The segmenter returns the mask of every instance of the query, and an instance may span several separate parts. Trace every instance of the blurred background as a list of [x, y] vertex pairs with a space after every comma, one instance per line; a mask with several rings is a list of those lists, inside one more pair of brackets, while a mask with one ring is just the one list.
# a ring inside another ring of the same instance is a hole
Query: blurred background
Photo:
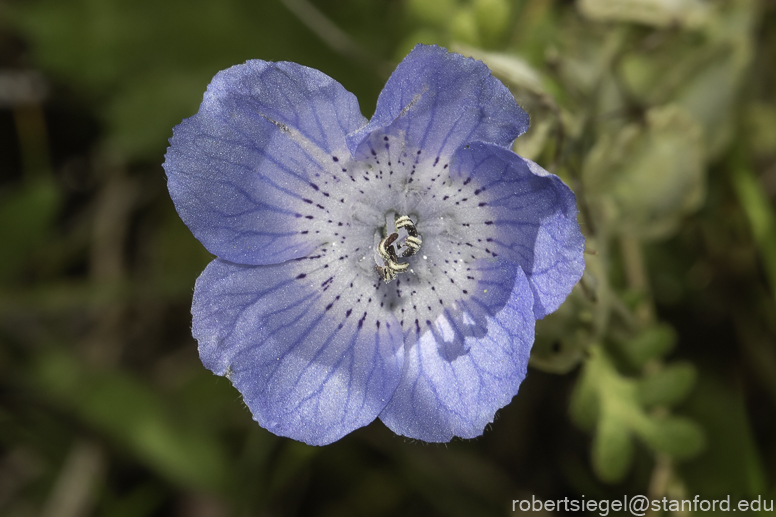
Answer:
[[[362, 515], [486, 516], [512, 514], [512, 499], [612, 498], [640, 494], [658, 497], [776, 499], [776, 0], [0, 0], [0, 515], [12, 517]], [[586, 275], [560, 310], [539, 323], [529, 374], [518, 395], [479, 439], [432, 446], [395, 436], [378, 421], [329, 446], [318, 449], [272, 435], [254, 424], [236, 389], [201, 366], [190, 330], [190, 305], [195, 278], [212, 258], [181, 223], [169, 198], [161, 165], [172, 127], [195, 112], [214, 73], [251, 58], [293, 61], [322, 70], [357, 95], [367, 118], [393, 66], [418, 42], [435, 43], [485, 61], [531, 115], [531, 130], [517, 141], [515, 150], [562, 177], [576, 191], [588, 250]]]

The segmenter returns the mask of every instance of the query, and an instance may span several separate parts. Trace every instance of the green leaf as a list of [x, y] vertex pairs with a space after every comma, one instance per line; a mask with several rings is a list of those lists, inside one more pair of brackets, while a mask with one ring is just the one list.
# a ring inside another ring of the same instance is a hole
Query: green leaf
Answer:
[[587, 430], [592, 430], [595, 426], [599, 418], [600, 408], [600, 402], [598, 390], [598, 381], [591, 370], [589, 361], [585, 365], [576, 383], [572, 392], [569, 408], [571, 419], [580, 427]]
[[442, 28], [449, 22], [450, 18], [457, 8], [457, 0], [408, 0], [405, 4], [405, 8], [410, 16], [415, 20], [422, 23]]
[[751, 498], [764, 493], [768, 484], [763, 462], [764, 457], [758, 446], [751, 424], [743, 389], [736, 383], [731, 384], [707, 375], [700, 377], [697, 387], [693, 391], [685, 406], [688, 415], [703, 425], [708, 445], [706, 451], [695, 459], [680, 466], [680, 472], [688, 487], [688, 492], [708, 497], [724, 497], [728, 495]]
[[[28, 2], [14, 2], [7, 10], [9, 21], [32, 44], [31, 53], [40, 67], [89, 101], [110, 131], [108, 139], [114, 150], [127, 159], [139, 158], [159, 161], [173, 126], [183, 118], [194, 114], [209, 81], [216, 72], [249, 59], [288, 60], [315, 67], [333, 76], [337, 68], [352, 69], [353, 63], [336, 55], [279, 2], [254, 2], [247, 0], [170, 0], [163, 2], [151, 0], [68, 0], [32, 0]], [[376, 69], [347, 76], [346, 87], [359, 95], [357, 86], [381, 81]], [[380, 28], [386, 22], [377, 15], [373, 24]]]
[[699, 426], [687, 418], [675, 416], [662, 417], [648, 414], [640, 403], [637, 380], [620, 374], [603, 349], [596, 347], [590, 349], [590, 354], [572, 397], [571, 407], [572, 417], [587, 428], [596, 427], [592, 452], [595, 471], [602, 481], [615, 482], [622, 478], [631, 462], [632, 454], [631, 436], [636, 435], [653, 450], [667, 454], [675, 458], [687, 458], [698, 454], [705, 445], [704, 434]]
[[127, 374], [115, 371], [90, 371], [72, 357], [61, 352], [50, 351], [39, 356], [35, 378], [35, 382], [47, 396], [73, 411], [87, 423], [106, 435], [122, 449], [126, 449], [159, 473], [182, 486], [217, 491], [229, 485], [228, 470], [225, 452], [215, 437], [203, 427], [188, 426], [158, 393], [149, 386]]
[[776, 105], [772, 103], [753, 101], [743, 110], [745, 119], [744, 124], [746, 131], [745, 141], [755, 157], [767, 158], [769, 156], [776, 154]]
[[616, 131], [612, 129], [602, 135], [585, 160], [583, 177], [591, 199], [595, 201], [602, 217], [620, 233], [647, 239], [666, 238], [674, 232], [682, 218], [698, 209], [705, 198], [705, 171], [701, 128], [688, 112], [675, 104], [647, 111], [646, 125], [632, 124]]
[[536, 322], [536, 335], [534, 345], [531, 351], [530, 366], [546, 372], [564, 374], [576, 367], [584, 358], [584, 352], [591, 343], [592, 339], [592, 311], [591, 302], [585, 298], [580, 287], [575, 287], [571, 294], [557, 311]]
[[184, 119], [195, 114], [202, 99], [203, 94], [212, 76], [212, 70], [181, 72], [151, 70], [139, 75], [118, 92], [114, 100], [105, 110], [105, 118], [110, 130], [107, 140], [109, 146], [120, 151], [126, 156], [139, 157], [161, 156], [172, 134], [172, 128]]
[[8, 282], [18, 276], [27, 264], [35, 250], [45, 246], [47, 234], [52, 230], [53, 224], [61, 202], [61, 193], [52, 180], [43, 179], [33, 182], [26, 183], [7, 193], [0, 200], [0, 240], [3, 244], [3, 250], [0, 254], [0, 283]]
[[710, 11], [709, 5], [698, 0], [580, 0], [578, 4], [581, 12], [586, 16], [594, 20], [604, 22], [632, 22], [657, 27], [667, 28], [674, 26], [698, 27], [706, 22]]
[[776, 298], [776, 214], [770, 201], [758, 179], [750, 168], [740, 161], [733, 163], [731, 169], [731, 179], [740, 204], [746, 215], [750, 226], [752, 235], [760, 253], [764, 268], [769, 281], [771, 294]]
[[649, 425], [640, 426], [636, 431], [645, 442], [657, 452], [661, 452], [678, 459], [686, 459], [697, 455], [703, 450], [706, 444], [705, 435], [699, 425], [684, 417], [673, 416], [666, 418], [652, 418]]
[[624, 354], [632, 365], [638, 368], [642, 367], [649, 361], [663, 356], [673, 349], [676, 344], [677, 338], [676, 333], [670, 325], [666, 324], [657, 324], [646, 329], [635, 337], [627, 341], [621, 345], [621, 349]]
[[716, 53], [713, 60], [681, 85], [674, 98], [674, 102], [684, 107], [703, 127], [704, 146], [710, 160], [716, 159], [724, 152], [735, 133], [735, 110], [746, 72], [751, 63], [754, 54], [753, 37], [757, 16], [757, 2], [750, 0], [737, 0], [721, 3], [718, 14], [712, 18], [705, 32], [709, 39], [708, 48]]
[[627, 425], [615, 417], [608, 415], [600, 419], [596, 427], [592, 450], [592, 457], [594, 470], [601, 480], [611, 483], [621, 480], [627, 472], [632, 462], [633, 454], [633, 443]]
[[506, 33], [511, 24], [510, 5], [507, 0], [474, 0], [473, 4], [475, 17], [479, 28], [479, 32], [482, 36], [485, 44], [492, 45], [498, 42], [502, 35]]
[[461, 7], [455, 13], [450, 23], [449, 28], [450, 33], [453, 39], [459, 41], [475, 46], [481, 44], [481, 37], [475, 14], [472, 8], [468, 7]]
[[641, 403], [647, 407], [659, 405], [673, 405], [683, 400], [689, 393], [695, 383], [697, 376], [697, 372], [693, 364], [686, 362], [675, 362], [646, 377], [639, 382], [638, 391]]

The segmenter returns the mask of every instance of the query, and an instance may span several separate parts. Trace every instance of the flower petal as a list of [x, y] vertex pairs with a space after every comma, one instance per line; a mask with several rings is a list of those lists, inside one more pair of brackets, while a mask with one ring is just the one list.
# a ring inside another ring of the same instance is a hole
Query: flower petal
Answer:
[[271, 432], [316, 445], [330, 443], [375, 419], [392, 395], [400, 379], [403, 362], [403, 340], [399, 324], [388, 310], [382, 310], [377, 288], [381, 282], [376, 274], [366, 275], [329, 245], [316, 249], [310, 256], [278, 265], [242, 266], [217, 259], [210, 264], [197, 281], [193, 305], [193, 335], [198, 341], [202, 363], [216, 374], [226, 376], [242, 394], [256, 421]]
[[534, 315], [538, 320], [557, 309], [581, 277], [584, 267], [584, 240], [577, 222], [576, 198], [571, 190], [556, 176], [549, 173], [536, 164], [500, 147], [491, 144], [475, 143], [459, 150], [451, 163], [450, 177], [454, 181], [463, 179], [463, 183], [474, 189], [473, 195], [462, 193], [463, 199], [452, 196], [448, 201], [468, 210], [469, 243], [482, 240], [496, 256], [517, 262], [525, 273], [534, 295]]
[[223, 259], [242, 264], [271, 264], [306, 255], [319, 244], [315, 230], [326, 225], [329, 199], [327, 189], [341, 180], [339, 157], [350, 158], [344, 136], [366, 123], [355, 98], [338, 83], [321, 72], [293, 63], [272, 63], [255, 60], [218, 73], [209, 86], [198, 113], [175, 128], [164, 162], [170, 193], [182, 219], [208, 250]]
[[482, 62], [453, 53], [436, 46], [417, 45], [397, 67], [379, 96], [375, 113], [368, 125], [348, 136], [348, 144], [356, 159], [368, 156], [381, 137], [368, 138], [371, 133], [399, 135], [403, 133], [408, 148], [422, 149], [426, 156], [447, 158], [451, 156], [460, 145], [474, 141], [484, 141], [507, 147], [528, 128], [528, 115], [518, 106], [509, 90], [498, 80]]
[[[534, 339], [533, 296], [526, 277], [520, 269], [512, 269], [514, 282], [491, 284], [491, 289], [506, 291], [507, 303], [500, 302], [503, 292], [497, 292], [492, 302], [481, 290], [461, 305], [462, 312], [458, 315], [443, 313], [425, 329], [407, 338], [404, 373], [393, 397], [379, 417], [395, 433], [430, 442], [448, 442], [455, 436], [471, 438], [481, 435], [486, 425], [492, 421], [496, 411], [510, 402], [525, 376], [531, 347]], [[484, 322], [478, 326], [482, 332], [465, 332], [460, 336], [461, 323], [468, 319], [469, 310], [487, 313]], [[451, 354], [451, 346], [458, 351]], [[503, 271], [494, 276], [503, 275]]]

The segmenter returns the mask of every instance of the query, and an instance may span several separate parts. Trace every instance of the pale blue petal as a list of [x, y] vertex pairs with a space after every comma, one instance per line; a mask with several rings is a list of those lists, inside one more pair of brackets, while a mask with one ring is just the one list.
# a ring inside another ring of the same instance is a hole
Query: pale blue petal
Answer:
[[377, 289], [382, 285], [377, 275], [365, 275], [350, 258], [327, 245], [317, 249], [310, 256], [278, 265], [246, 266], [215, 260], [205, 270], [196, 283], [193, 306], [193, 335], [197, 339], [202, 363], [216, 374], [226, 376], [240, 392], [257, 422], [269, 431], [314, 445], [330, 443], [374, 420], [391, 397], [400, 379], [403, 362], [402, 334], [396, 318], [382, 306]]
[[548, 173], [536, 164], [500, 147], [490, 144], [474, 143], [459, 150], [452, 160], [450, 178], [474, 186], [474, 191], [462, 199], [454, 195], [444, 202], [458, 204], [467, 214], [469, 240], [477, 245], [485, 246], [498, 257], [516, 262], [525, 272], [534, 295], [534, 315], [538, 320], [557, 309], [581, 277], [584, 267], [584, 240], [577, 222], [576, 200], [572, 191], [556, 176]]
[[348, 136], [348, 145], [356, 158], [368, 157], [383, 135], [402, 136], [408, 149], [419, 149], [432, 158], [448, 159], [460, 145], [474, 141], [491, 142], [501, 146], [509, 146], [517, 136], [528, 129], [528, 115], [518, 106], [509, 90], [498, 80], [492, 76], [490, 71], [482, 62], [453, 53], [436, 46], [417, 45], [397, 67], [379, 96], [375, 113], [368, 125]]
[[[379, 416], [394, 433], [429, 442], [448, 442], [454, 437], [472, 438], [481, 435], [486, 425], [492, 422], [496, 411], [509, 403], [525, 376], [531, 347], [534, 339], [533, 296], [525, 275], [518, 269], [512, 269], [511, 282], [490, 283], [487, 294], [481, 288], [459, 306], [457, 313], [442, 312], [433, 322], [427, 322], [414, 333], [406, 338], [405, 366], [401, 381], [390, 402]], [[505, 276], [505, 271], [493, 274], [493, 280]], [[485, 314], [484, 320], [478, 323], [476, 313]], [[492, 300], [489, 296], [491, 290], [498, 291]], [[502, 299], [506, 293], [505, 305]]]
[[354, 97], [338, 83], [321, 72], [294, 63], [250, 61], [218, 73], [209, 86], [198, 113], [175, 128], [164, 162], [170, 194], [182, 219], [208, 250], [223, 259], [242, 264], [271, 264], [306, 255], [324, 240], [321, 235], [330, 235], [326, 228], [333, 205], [345, 202], [330, 195], [344, 176], [342, 161], [350, 158], [344, 135], [366, 124]]

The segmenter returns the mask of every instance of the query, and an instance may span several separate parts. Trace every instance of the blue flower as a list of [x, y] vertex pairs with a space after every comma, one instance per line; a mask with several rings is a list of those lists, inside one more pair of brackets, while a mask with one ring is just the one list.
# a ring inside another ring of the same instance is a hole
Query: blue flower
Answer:
[[525, 376], [536, 320], [557, 309], [582, 274], [584, 241], [576, 221], [575, 196], [557, 177], [508, 150], [514, 139], [528, 128], [528, 116], [484, 64], [438, 47], [418, 45], [400, 64], [383, 89], [371, 122], [362, 117], [355, 97], [323, 73], [294, 63], [250, 61], [218, 73], [208, 88], [198, 113], [176, 127], [164, 163], [169, 190], [180, 217], [210, 252], [217, 256], [197, 280], [193, 300], [193, 332], [203, 364], [218, 375], [226, 376], [240, 392], [258, 424], [272, 432], [314, 445], [328, 444], [379, 417], [395, 433], [433, 443], [480, 436], [498, 409], [509, 403]]

